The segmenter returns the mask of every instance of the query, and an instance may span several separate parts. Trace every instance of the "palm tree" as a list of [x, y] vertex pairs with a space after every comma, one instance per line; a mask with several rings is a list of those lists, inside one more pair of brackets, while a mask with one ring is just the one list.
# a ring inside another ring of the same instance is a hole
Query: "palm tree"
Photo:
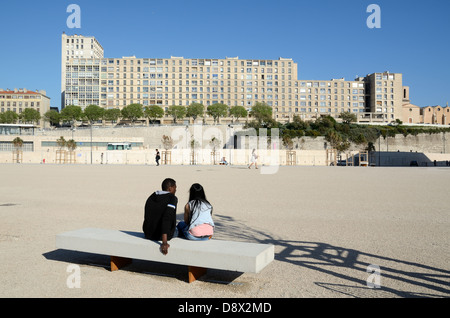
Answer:
[[16, 162], [19, 163], [21, 162], [21, 158], [23, 143], [24, 143], [22, 139], [20, 137], [16, 137], [12, 142], [14, 146], [15, 150], [13, 152], [13, 161], [14, 159], [14, 153], [16, 157]]
[[74, 151], [77, 147], [77, 142], [76, 144], [75, 140], [71, 139], [66, 142], [66, 145], [69, 150], [69, 163], [75, 163], [75, 155]]

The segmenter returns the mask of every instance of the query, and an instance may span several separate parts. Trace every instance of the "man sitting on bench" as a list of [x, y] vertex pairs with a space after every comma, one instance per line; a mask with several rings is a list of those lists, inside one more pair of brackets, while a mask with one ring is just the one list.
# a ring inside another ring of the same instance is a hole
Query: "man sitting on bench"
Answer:
[[173, 238], [178, 236], [178, 231], [176, 225], [176, 209], [178, 201], [177, 197], [175, 195], [177, 186], [175, 180], [168, 178], [162, 182], [162, 191], [155, 191], [147, 200], [145, 206], [145, 210], [143, 226], [143, 231], [147, 239], [155, 241], [162, 241], [161, 252], [165, 255], [167, 255], [169, 246], [168, 242]]

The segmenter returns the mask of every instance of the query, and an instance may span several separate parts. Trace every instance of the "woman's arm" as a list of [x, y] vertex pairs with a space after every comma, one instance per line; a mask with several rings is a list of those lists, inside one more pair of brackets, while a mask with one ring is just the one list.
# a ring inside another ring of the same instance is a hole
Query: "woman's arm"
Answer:
[[184, 222], [188, 225], [190, 224], [190, 209], [189, 204], [188, 202], [185, 206], [184, 218]]

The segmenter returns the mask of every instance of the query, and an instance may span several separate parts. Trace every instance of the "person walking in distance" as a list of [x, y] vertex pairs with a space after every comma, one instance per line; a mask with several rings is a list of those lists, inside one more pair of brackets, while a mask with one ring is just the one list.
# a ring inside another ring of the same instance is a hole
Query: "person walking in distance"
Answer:
[[160, 154], [159, 150], [157, 148], [156, 150], [156, 154], [155, 158], [157, 166], [159, 166]]
[[252, 154], [250, 160], [251, 163], [250, 164], [248, 167], [250, 169], [253, 164], [255, 164], [255, 169], [258, 169], [257, 164], [258, 154], [257, 156], [256, 151], [257, 150], [253, 149]]

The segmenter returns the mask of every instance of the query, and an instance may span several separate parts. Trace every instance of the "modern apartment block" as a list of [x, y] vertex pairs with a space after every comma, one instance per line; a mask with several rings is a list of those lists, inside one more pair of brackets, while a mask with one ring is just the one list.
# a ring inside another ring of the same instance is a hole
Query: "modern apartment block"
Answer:
[[137, 57], [103, 58], [103, 49], [95, 38], [62, 34], [62, 107], [69, 105], [77, 105], [83, 108], [91, 104], [95, 104], [107, 108], [120, 108], [136, 102], [144, 106], [158, 105], [166, 109], [172, 105], [187, 106], [195, 102], [208, 106], [217, 103], [221, 103], [231, 106], [241, 105], [249, 109], [258, 102], [263, 102], [272, 107], [275, 120], [284, 122], [291, 120], [295, 114], [306, 120], [312, 120], [322, 115], [330, 115], [337, 118], [341, 112], [350, 112], [356, 114], [359, 121], [389, 122], [402, 117], [402, 74], [376, 73], [350, 82], [343, 79], [321, 80], [298, 80], [298, 65], [290, 58], [280, 58], [276, 60], [244, 59], [229, 57], [222, 59], [208, 59], [175, 57], [167, 58], [135, 58]]
[[[67, 79], [72, 79], [71, 74], [66, 74], [67, 67], [65, 66], [73, 60], [82, 59], [95, 60], [102, 59], [104, 55], [103, 47], [100, 44], [94, 37], [87, 37], [77, 34], [69, 36], [63, 32], [62, 37], [62, 45], [61, 50], [62, 54], [61, 63], [62, 63], [61, 68], [62, 75], [61, 79], [61, 93], [62, 109], [65, 105], [65, 100], [66, 86], [71, 87], [73, 82]], [[89, 86], [99, 86], [98, 76], [96, 79], [89, 77], [89, 80], [81, 83], [82, 87]], [[85, 71], [98, 73], [100, 69], [91, 67], [82, 69], [81, 75], [85, 75]], [[70, 100], [73, 96], [69, 96]]]
[[[11, 111], [20, 114], [27, 108], [34, 109], [40, 113], [41, 117], [48, 111], [50, 110], [50, 98], [46, 96], [46, 91], [42, 90], [31, 91], [26, 89], [19, 89], [15, 88], [14, 90], [7, 89], [5, 90], [0, 87], [0, 112]], [[40, 123], [42, 127], [43, 121], [41, 118]]]

